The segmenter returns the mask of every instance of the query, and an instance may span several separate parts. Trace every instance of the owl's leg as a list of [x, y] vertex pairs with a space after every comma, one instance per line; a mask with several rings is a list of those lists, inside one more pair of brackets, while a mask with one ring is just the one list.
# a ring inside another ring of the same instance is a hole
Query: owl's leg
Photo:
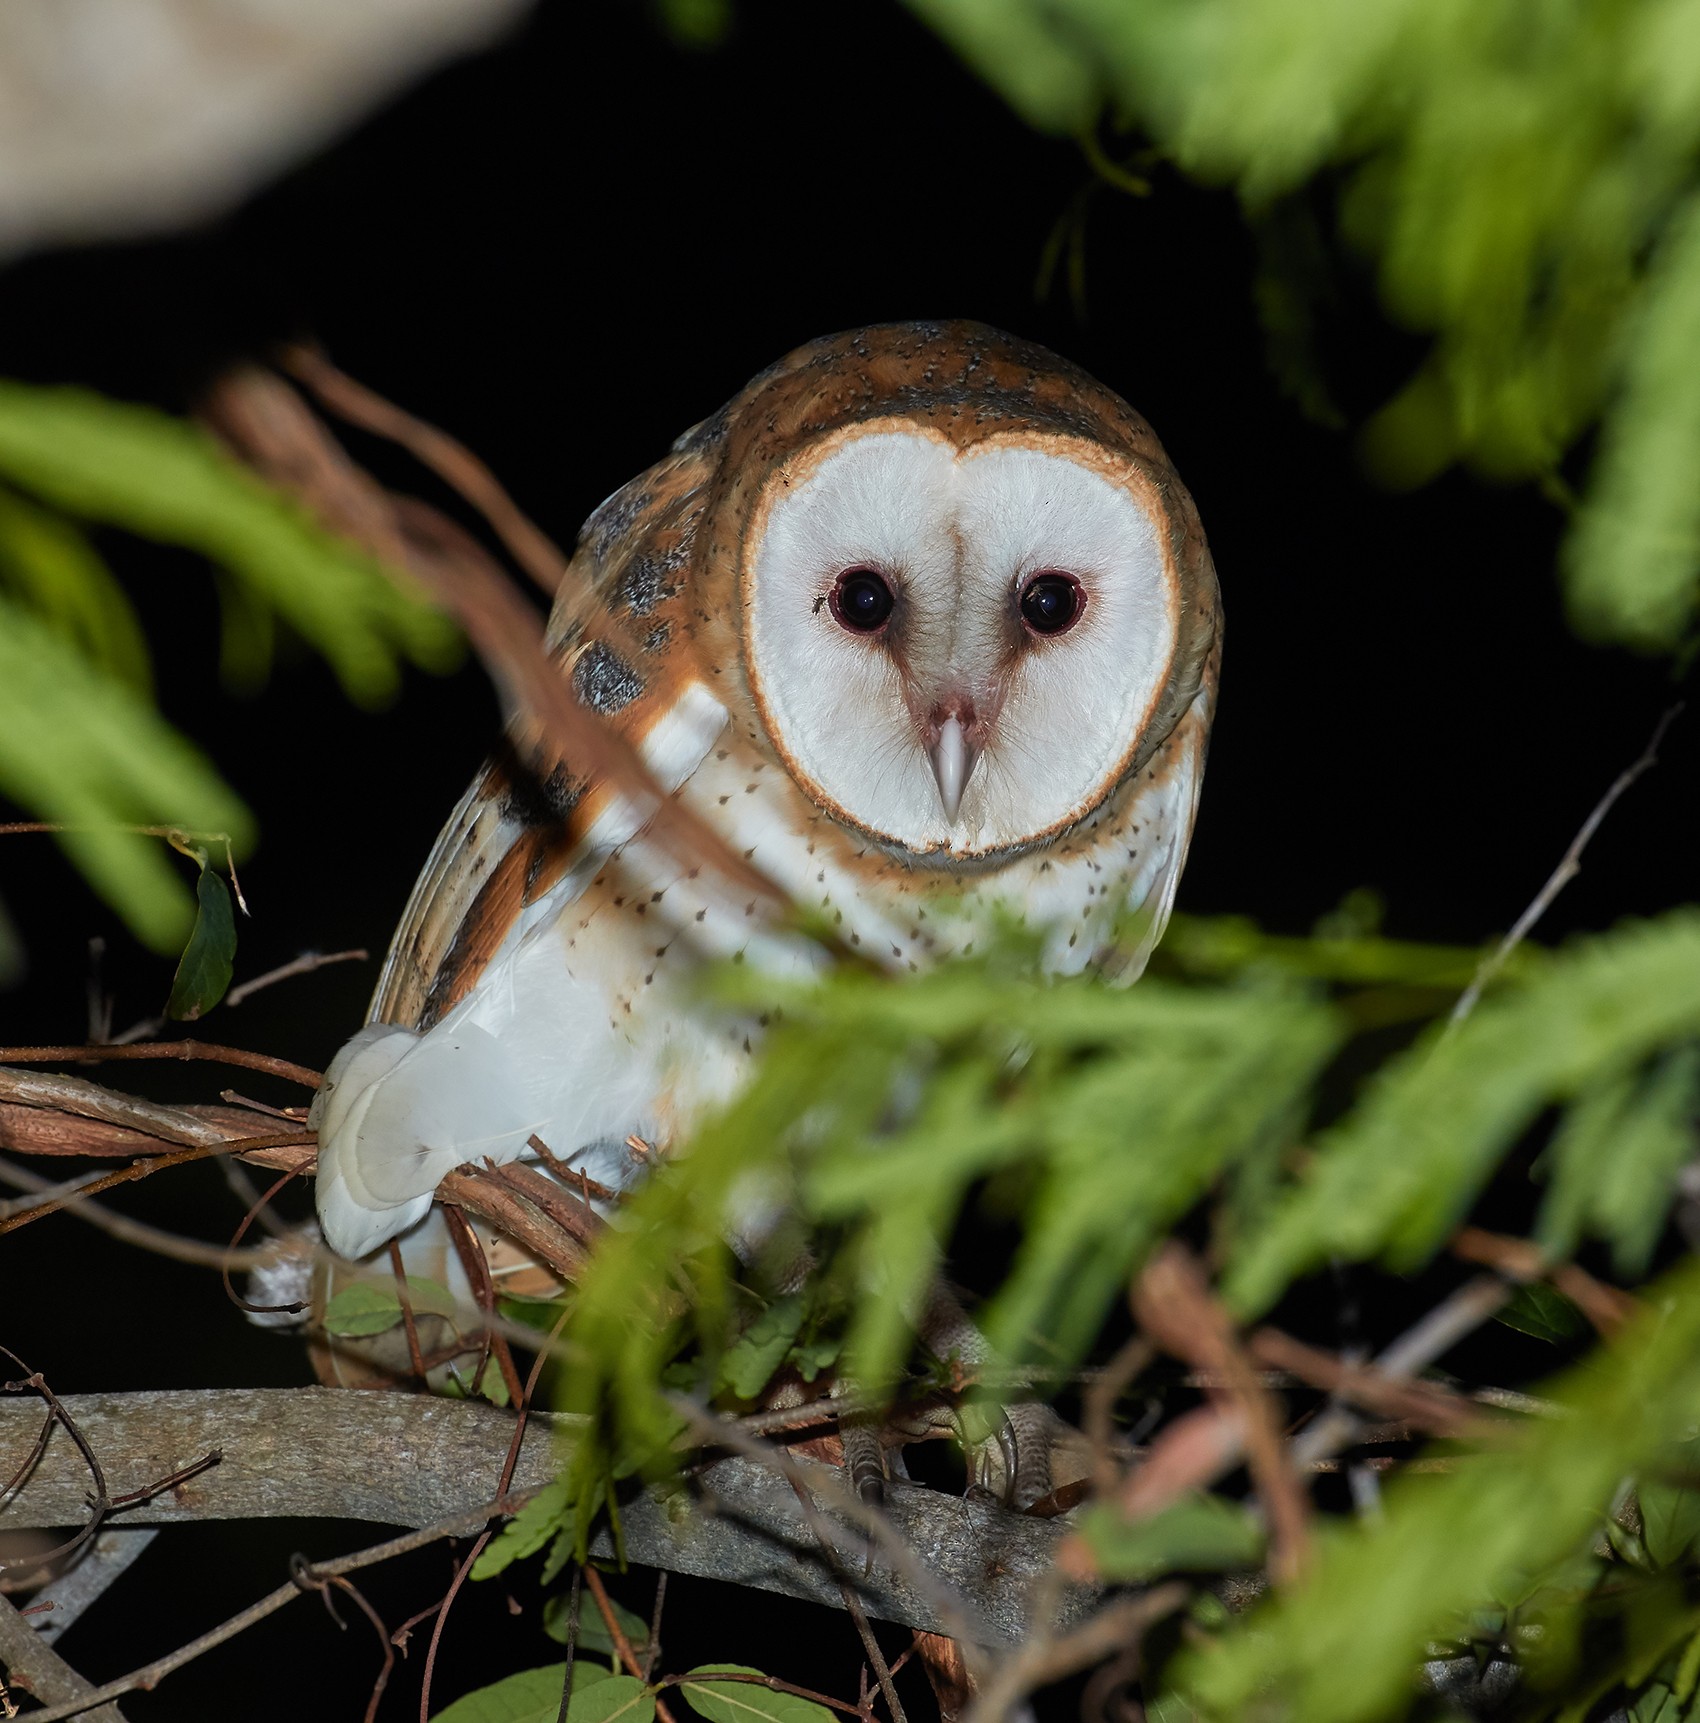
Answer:
[[838, 1427], [843, 1454], [843, 1467], [846, 1478], [860, 1500], [875, 1507], [882, 1501], [887, 1474], [884, 1446], [880, 1436], [881, 1420], [864, 1412], [841, 1416]]

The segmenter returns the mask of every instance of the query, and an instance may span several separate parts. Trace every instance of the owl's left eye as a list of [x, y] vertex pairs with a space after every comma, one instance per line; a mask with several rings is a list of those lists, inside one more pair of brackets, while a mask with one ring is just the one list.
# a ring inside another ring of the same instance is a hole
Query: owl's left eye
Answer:
[[1060, 571], [1045, 571], [1031, 578], [1021, 590], [1018, 605], [1022, 619], [1029, 629], [1042, 636], [1057, 636], [1073, 626], [1085, 608], [1085, 592], [1076, 578]]

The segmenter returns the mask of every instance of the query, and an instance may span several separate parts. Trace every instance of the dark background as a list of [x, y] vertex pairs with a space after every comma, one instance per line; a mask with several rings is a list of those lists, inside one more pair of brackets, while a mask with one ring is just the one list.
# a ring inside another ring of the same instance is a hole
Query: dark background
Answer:
[[[169, 241], [41, 256], [0, 273], [0, 371], [40, 381], [77, 381], [184, 411], [219, 367], [289, 336], [315, 335], [350, 372], [471, 443], [548, 533], [568, 545], [589, 509], [770, 361], [812, 335], [886, 318], [973, 316], [1052, 345], [1111, 384], [1151, 420], [1199, 502], [1223, 584], [1229, 626], [1221, 711], [1181, 909], [1244, 912], [1298, 933], [1360, 884], [1384, 894], [1390, 933], [1475, 944], [1510, 925], [1610, 779], [1637, 754], [1673, 693], [1666, 666], [1578, 644], [1564, 628], [1553, 567], [1562, 518], [1530, 489], [1495, 489], [1458, 474], [1410, 497], [1377, 492], [1359, 471], [1350, 433], [1309, 423], [1273, 379], [1253, 304], [1258, 252], [1234, 199], [1157, 169], [1149, 198], [1098, 188], [1074, 144], [1034, 136], [896, 4], [747, 4], [719, 50], [679, 48], [638, 5], [550, 3], [497, 50], [442, 71], [224, 221]], [[238, 700], [218, 688], [211, 575], [186, 556], [110, 541], [156, 643], [165, 711], [207, 747], [261, 816], [238, 979], [311, 949], [382, 948], [436, 829], [494, 736], [495, 705], [476, 668], [441, 681], [415, 674], [389, 711], [357, 713], [316, 660], [288, 651], [263, 694]], [[298, 1347], [246, 1327], [208, 1275], [110, 1249], [59, 1216], [0, 1244], [0, 1336], [63, 1392], [306, 1381]], [[16, 1043], [83, 1039], [92, 936], [103, 937], [118, 1027], [160, 1009], [171, 966], [139, 951], [43, 839], [12, 839], [0, 854], [0, 892], [29, 949], [28, 975], [0, 1000], [0, 1039]], [[289, 1549], [323, 1555], [371, 1540], [348, 1525], [170, 1532], [63, 1647], [96, 1680], [173, 1646], [275, 1583]], [[308, 1602], [125, 1706], [133, 1718], [360, 1716], [377, 1655], [363, 1624], [343, 1636]], [[1677, 811], [1692, 798], [1696, 719], [1673, 730], [1662, 767], [1615, 812], [1543, 931], [1553, 938], [1693, 897], [1697, 828]], [[842, 1617], [674, 1581], [667, 1664], [732, 1657], [848, 1695], [860, 1655]], [[321, 1066], [361, 1018], [372, 962], [290, 982], [209, 1023], [208, 1036]], [[1351, 425], [1391, 394], [1422, 348], [1380, 322], [1364, 271], [1332, 259], [1316, 358]], [[456, 1607], [437, 1687], [439, 1705], [487, 1673], [552, 1659], [521, 1581], [515, 1618], [497, 1585], [470, 1587]], [[136, 1191], [133, 1211], [215, 1237], [236, 1218], [218, 1174], [197, 1166]], [[1048, 238], [1069, 212], [1084, 213], [1084, 296], [1035, 288]], [[367, 1587], [392, 1621], [427, 1603], [449, 1570], [437, 1551]], [[202, 1099], [219, 1083], [205, 1070], [134, 1073], [138, 1090]], [[383, 1714], [413, 1714], [417, 1654]], [[381, 448], [354, 445], [390, 481], [409, 477]], [[650, 1576], [635, 1575], [623, 1595], [646, 1611]]]

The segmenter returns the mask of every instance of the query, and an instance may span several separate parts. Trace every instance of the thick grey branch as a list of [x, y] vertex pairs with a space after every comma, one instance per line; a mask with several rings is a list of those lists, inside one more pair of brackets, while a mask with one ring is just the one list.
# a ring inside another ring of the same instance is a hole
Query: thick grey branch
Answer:
[[[94, 1686], [61, 1658], [31, 1624], [6, 1598], [0, 1595], [0, 1667], [6, 1671], [15, 1686], [24, 1688], [46, 1705], [68, 1703], [88, 1698], [95, 1692]], [[114, 1702], [87, 1711], [88, 1723], [126, 1723], [122, 1713]]]
[[[484, 1405], [412, 1395], [302, 1388], [286, 1390], [210, 1390], [67, 1397], [64, 1403], [102, 1462], [114, 1497], [143, 1487], [217, 1448], [224, 1459], [172, 1491], [117, 1513], [115, 1524], [174, 1524], [281, 1516], [350, 1519], [407, 1527], [423, 1527], [476, 1507], [493, 1492], [512, 1433], [512, 1416]], [[627, 1553], [636, 1563], [755, 1587], [842, 1608], [839, 1581], [824, 1560], [790, 1484], [767, 1466], [736, 1456], [698, 1470], [684, 1486], [635, 1498], [622, 1513]], [[887, 1516], [942, 1587], [972, 1597], [990, 1635], [1015, 1644], [1026, 1631], [1030, 1589], [1052, 1564], [1064, 1526], [894, 1481]], [[79, 1524], [86, 1514], [87, 1468], [57, 1427], [36, 1470], [0, 1509], [0, 1531]], [[943, 1626], [936, 1604], [883, 1559], [857, 1584], [862, 1606], [872, 1615], [935, 1632]], [[516, 1493], [537, 1487], [557, 1470], [557, 1435], [570, 1435], [570, 1419], [534, 1416], [528, 1425], [511, 1486]], [[33, 1401], [0, 1401], [0, 1477], [22, 1460], [41, 1425], [40, 1407]], [[1083, 1615], [1092, 1599], [1072, 1597], [1061, 1626]]]

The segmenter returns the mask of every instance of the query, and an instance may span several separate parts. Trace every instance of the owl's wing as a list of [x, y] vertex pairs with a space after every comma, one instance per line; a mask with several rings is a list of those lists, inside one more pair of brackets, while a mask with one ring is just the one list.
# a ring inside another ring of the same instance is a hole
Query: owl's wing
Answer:
[[[575, 975], [543, 943], [550, 928], [610, 857], [635, 835], [643, 817], [618, 786], [558, 766], [543, 778], [528, 769], [517, 742], [480, 772], [442, 830], [403, 914], [364, 1028], [333, 1059], [311, 1114], [319, 1135], [317, 1203], [325, 1239], [343, 1256], [363, 1256], [422, 1219], [442, 1176], [465, 1161], [515, 1159], [578, 1080], [603, 1081], [607, 1054], [594, 1040], [606, 1020], [605, 998], [594, 974]], [[666, 794], [676, 790], [699, 766], [728, 720], [682, 645], [684, 576], [707, 463], [700, 451], [675, 457], [609, 499], [587, 524], [548, 634], [551, 651], [581, 702], [622, 733]], [[543, 1072], [551, 1099], [539, 1098]]]

